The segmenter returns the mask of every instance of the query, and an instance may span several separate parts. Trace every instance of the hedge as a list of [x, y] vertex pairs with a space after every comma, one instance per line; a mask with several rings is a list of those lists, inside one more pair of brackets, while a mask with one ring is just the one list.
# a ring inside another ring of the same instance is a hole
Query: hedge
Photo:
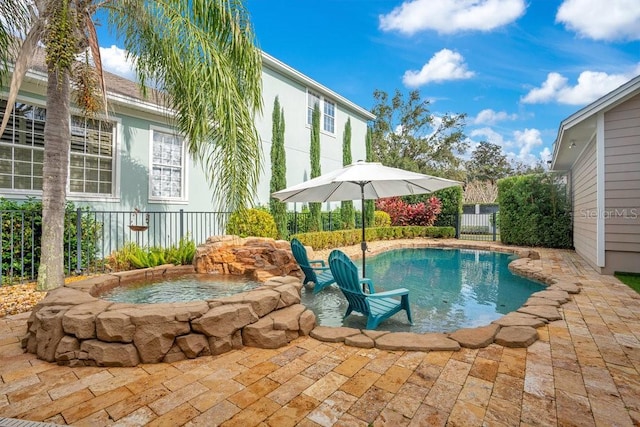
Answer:
[[541, 174], [518, 176], [498, 180], [498, 199], [500, 207], [500, 227], [501, 241], [506, 244], [558, 248], [573, 248], [570, 198], [567, 189], [567, 185], [562, 175], [550, 174]]
[[[367, 241], [387, 240], [407, 238], [425, 237], [438, 238], [451, 238], [455, 237], [455, 229], [452, 227], [435, 227], [413, 226], [399, 226], [395, 227], [385, 227], [367, 228], [365, 231], [365, 237]], [[362, 229], [345, 230], [320, 232], [301, 233], [290, 237], [296, 238], [305, 245], [313, 247], [314, 250], [329, 249], [338, 247], [354, 245], [360, 243], [362, 238]]]

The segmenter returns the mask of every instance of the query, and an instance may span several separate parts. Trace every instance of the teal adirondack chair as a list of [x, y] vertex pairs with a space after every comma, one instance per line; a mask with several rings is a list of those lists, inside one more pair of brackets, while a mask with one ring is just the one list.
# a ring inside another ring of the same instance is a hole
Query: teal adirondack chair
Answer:
[[[371, 279], [365, 278], [359, 278], [357, 267], [346, 254], [338, 250], [333, 250], [329, 256], [329, 265], [338, 286], [346, 297], [349, 305], [344, 318], [348, 316], [355, 311], [367, 316], [367, 322], [366, 329], [376, 329], [380, 322], [392, 316], [402, 310], [406, 311], [409, 322], [413, 325], [409, 301], [409, 290], [402, 288], [384, 292], [376, 293]], [[367, 285], [369, 293], [363, 292], [363, 285]], [[391, 298], [401, 296], [400, 300]]]
[[[306, 284], [310, 282], [314, 283], [313, 293], [316, 294], [326, 287], [336, 282], [330, 270], [330, 268], [325, 266], [325, 262], [322, 260], [309, 260], [307, 254], [306, 250], [300, 241], [294, 238], [291, 241], [291, 249], [295, 259], [302, 270], [305, 276], [303, 284]], [[312, 264], [320, 264], [319, 268], [312, 266]]]

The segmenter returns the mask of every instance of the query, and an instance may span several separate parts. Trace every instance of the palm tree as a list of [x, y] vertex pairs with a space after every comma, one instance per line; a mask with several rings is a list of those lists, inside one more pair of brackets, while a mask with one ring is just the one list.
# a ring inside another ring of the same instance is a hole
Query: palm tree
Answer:
[[[187, 140], [189, 152], [207, 172], [213, 199], [218, 209], [233, 210], [244, 208], [253, 200], [261, 166], [260, 141], [252, 119], [262, 108], [261, 85], [261, 55], [254, 42], [253, 30], [242, 0], [34, 0], [1, 0], [0, 8], [0, 78], [7, 78], [9, 66], [13, 66], [7, 106], [0, 130], [2, 135], [28, 67], [28, 61], [40, 44], [44, 45], [48, 73], [43, 176], [43, 229], [40, 268], [38, 272], [38, 289], [45, 290], [63, 285], [63, 227], [70, 142], [70, 122], [71, 83], [85, 94], [78, 106], [88, 114], [107, 114], [105, 90], [95, 25], [97, 12], [104, 9], [110, 26], [121, 38], [130, 58], [134, 60], [136, 73], [144, 94], [149, 92], [148, 86], [158, 91], [177, 129]], [[95, 67], [78, 67], [77, 55], [89, 51]], [[96, 74], [86, 78], [87, 69]]]

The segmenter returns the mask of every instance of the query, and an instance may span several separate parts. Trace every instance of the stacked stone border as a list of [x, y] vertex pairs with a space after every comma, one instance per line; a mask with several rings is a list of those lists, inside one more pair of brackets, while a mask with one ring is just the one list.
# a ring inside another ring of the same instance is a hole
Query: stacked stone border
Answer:
[[300, 304], [301, 286], [300, 279], [292, 276], [274, 277], [253, 290], [227, 297], [195, 302], [148, 304], [127, 304], [110, 302], [95, 297], [107, 290], [135, 281], [165, 278], [195, 272], [194, 266], [165, 266], [103, 275], [72, 283], [52, 291], [34, 308], [27, 323], [28, 331], [22, 342], [23, 348], [44, 360], [70, 366], [135, 366], [141, 363], [172, 362], [195, 357], [220, 354], [245, 345], [263, 348], [279, 348], [301, 335], [308, 335], [315, 325], [315, 314]]
[[[461, 348], [482, 348], [494, 343], [510, 347], [527, 347], [538, 339], [537, 328], [549, 322], [562, 319], [561, 306], [580, 290], [579, 283], [567, 277], [542, 274], [542, 261], [537, 251], [530, 249], [452, 240], [421, 240], [387, 241], [372, 250], [372, 254], [403, 248], [461, 248], [513, 253], [520, 257], [508, 265], [515, 273], [537, 280], [547, 285], [546, 289], [533, 294], [520, 309], [508, 314], [486, 326], [461, 329], [452, 333], [415, 333], [363, 330], [351, 328], [315, 326], [315, 314], [300, 304], [301, 284], [299, 278], [294, 276], [273, 277], [254, 290], [224, 298], [186, 303], [132, 304], [112, 303], [95, 297], [108, 290], [135, 281], [193, 273], [194, 266], [166, 266], [103, 275], [72, 283], [52, 291], [35, 307], [28, 321], [28, 332], [22, 342], [23, 348], [44, 360], [70, 366], [134, 366], [140, 363], [170, 362], [207, 355], [217, 355], [246, 345], [264, 348], [279, 348], [301, 335], [309, 335], [323, 342], [342, 342], [350, 346], [388, 350], [457, 351]], [[317, 251], [314, 258], [326, 258], [326, 251]], [[357, 259], [357, 251], [349, 254]]]
[[[542, 262], [539, 253], [535, 249], [508, 246], [483, 242], [460, 241], [452, 239], [432, 240], [419, 239], [382, 242], [369, 251], [373, 255], [395, 249], [414, 248], [449, 248], [474, 249], [516, 254], [519, 258], [509, 263], [509, 268], [515, 273], [538, 281], [546, 285], [546, 289], [535, 293], [517, 310], [508, 314], [486, 326], [460, 329], [452, 333], [417, 333], [364, 330], [342, 327], [328, 327], [318, 326], [309, 333], [314, 338], [326, 342], [342, 342], [350, 346], [365, 348], [377, 348], [385, 350], [416, 351], [458, 351], [461, 347], [472, 348], [482, 348], [494, 343], [508, 347], [527, 347], [539, 339], [537, 328], [549, 322], [562, 319], [561, 305], [569, 301], [571, 294], [576, 294], [580, 292], [579, 284], [570, 277], [543, 275]], [[313, 258], [326, 258], [328, 251], [316, 251]], [[353, 258], [359, 258], [358, 250], [346, 251]]]

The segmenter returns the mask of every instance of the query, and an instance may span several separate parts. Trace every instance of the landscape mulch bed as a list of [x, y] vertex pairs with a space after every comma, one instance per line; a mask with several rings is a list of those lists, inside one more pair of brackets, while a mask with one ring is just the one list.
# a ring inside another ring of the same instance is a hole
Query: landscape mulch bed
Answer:
[[[37, 291], [35, 282], [30, 283], [0, 286], [0, 317], [21, 313], [29, 311], [41, 300], [46, 296], [46, 292]], [[65, 279], [65, 284], [86, 278], [88, 276], [73, 276]]]

